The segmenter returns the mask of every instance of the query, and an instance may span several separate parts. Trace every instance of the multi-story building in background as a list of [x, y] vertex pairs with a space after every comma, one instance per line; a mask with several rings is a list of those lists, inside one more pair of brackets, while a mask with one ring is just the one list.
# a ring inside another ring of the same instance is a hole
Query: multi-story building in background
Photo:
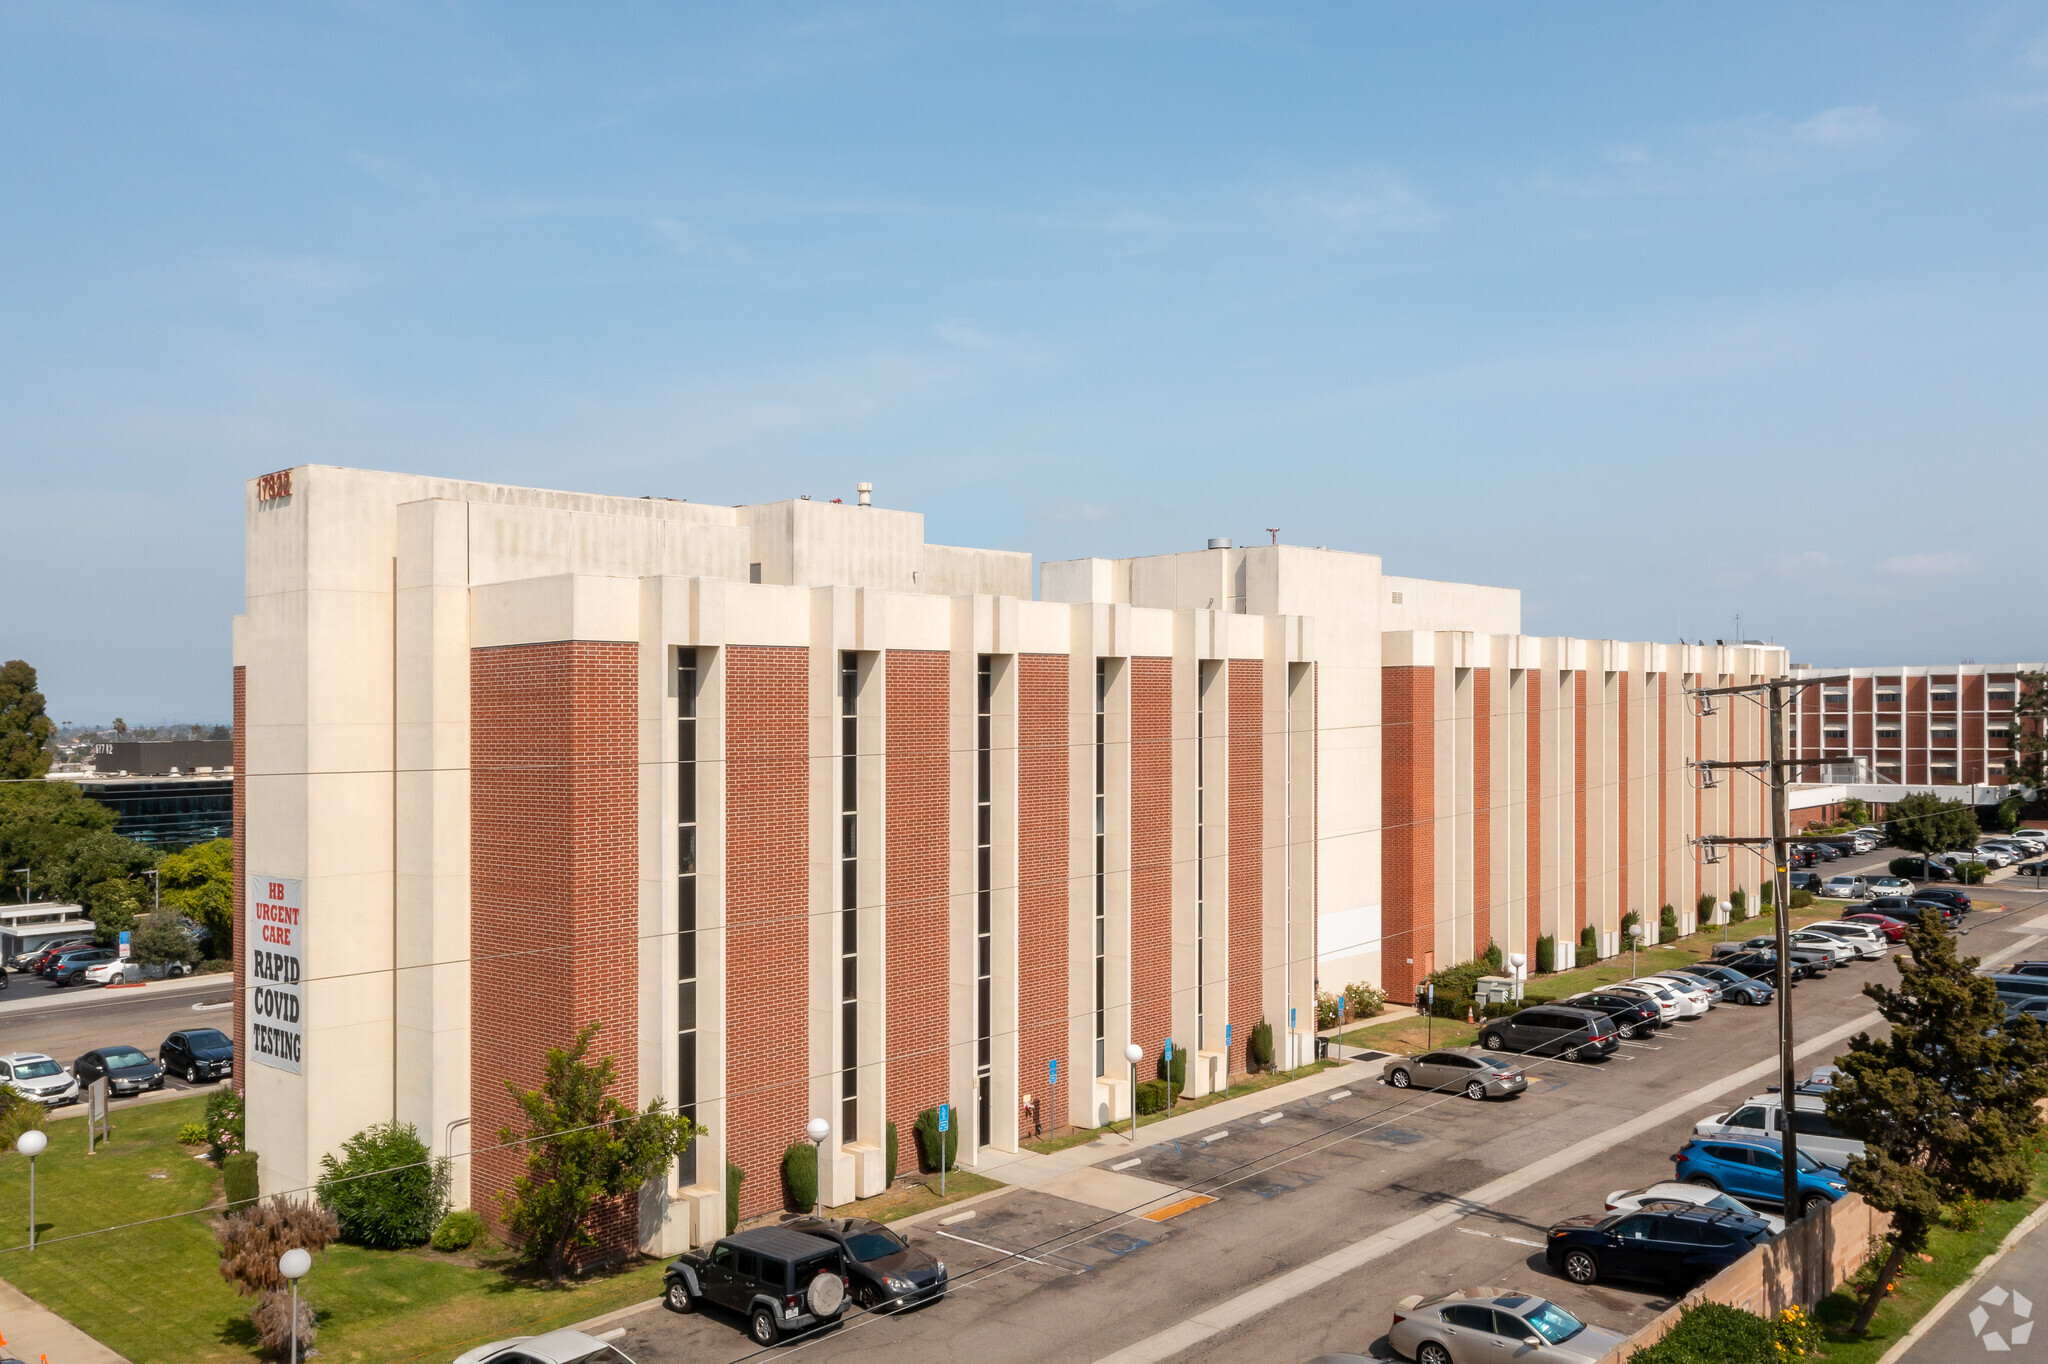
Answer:
[[2024, 686], [2023, 674], [2048, 672], [2048, 662], [1828, 669], [1803, 664], [1792, 667], [1793, 677], [1815, 679], [1794, 692], [1792, 756], [1808, 764], [1799, 773], [1803, 781], [1891, 787], [1997, 786], [2007, 784], [2014, 757], [2012, 741], [2022, 723], [2014, 712]]
[[247, 492], [247, 610], [234, 624], [238, 1034], [250, 1134], [267, 1189], [304, 1187], [324, 1154], [371, 1122], [406, 1121], [456, 1158], [456, 1195], [494, 1216], [519, 1162], [496, 1138], [513, 1117], [505, 1083], [537, 1084], [545, 1051], [594, 1021], [629, 1103], [664, 1097], [706, 1128], [672, 1175], [611, 1214], [607, 1246], [664, 1251], [723, 1232], [726, 1163], [745, 1170], [744, 1214], [777, 1206], [780, 1156], [814, 1116], [830, 1124], [819, 1173], [827, 1205], [880, 1191], [889, 1133], [907, 1149], [919, 1111], [954, 1104], [963, 1161], [974, 1166], [1043, 1130], [1129, 1115], [1125, 1045], [1189, 1050], [1188, 1091], [1202, 1094], [1248, 1064], [1248, 1039], [1265, 1022], [1278, 1065], [1311, 1055], [1315, 992], [1362, 979], [1405, 994], [1423, 973], [1499, 945], [1532, 953], [1540, 937], [1620, 951], [1623, 917], [1672, 904], [1690, 929], [1696, 897], [1760, 883], [1755, 858], [1701, 862], [1694, 835], [1759, 831], [1761, 788], [1744, 778], [1695, 789], [1693, 759], [1763, 755], [1762, 707], [1736, 697], [1698, 714], [1686, 690], [1784, 675], [1783, 651], [1524, 636], [1517, 591], [1385, 576], [1377, 556], [1274, 545], [1044, 564], [1035, 596], [1029, 555], [927, 544], [918, 514], [805, 499], [741, 507], [574, 494], [310, 465], [253, 481]]

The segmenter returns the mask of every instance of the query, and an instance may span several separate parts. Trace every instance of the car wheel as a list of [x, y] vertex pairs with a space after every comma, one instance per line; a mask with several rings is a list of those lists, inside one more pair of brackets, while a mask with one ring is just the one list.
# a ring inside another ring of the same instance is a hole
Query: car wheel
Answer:
[[1594, 1283], [1598, 1277], [1597, 1261], [1589, 1252], [1581, 1249], [1573, 1249], [1564, 1256], [1562, 1266], [1565, 1276], [1574, 1283], [1582, 1286]]
[[688, 1314], [694, 1310], [696, 1304], [690, 1295], [686, 1284], [680, 1279], [673, 1279], [667, 1284], [664, 1296], [664, 1304], [670, 1310], [680, 1314]]
[[199, 1081], [199, 1073], [196, 1065], [186, 1067], [185, 1077], [189, 1083], [196, 1085]]
[[1617, 1035], [1624, 1040], [1634, 1040], [1637, 1034], [1633, 1024], [1622, 1024], [1617, 1026]]
[[1402, 1089], [1410, 1087], [1411, 1083], [1410, 1073], [1402, 1069], [1396, 1069], [1389, 1075], [1389, 1083], [1393, 1088]]
[[750, 1318], [750, 1334], [757, 1344], [766, 1347], [774, 1344], [778, 1336], [778, 1329], [773, 1315], [767, 1307], [756, 1307], [752, 1312]]
[[1685, 1181], [1690, 1185], [1697, 1187], [1718, 1191], [1720, 1187], [1716, 1181], [1710, 1177], [1703, 1175], [1696, 1175]]
[[1504, 1040], [1501, 1034], [1494, 1032], [1489, 1032], [1482, 1035], [1481, 1040], [1482, 1047], [1491, 1051], [1501, 1051], [1504, 1046]]
[[880, 1293], [874, 1285], [863, 1283], [855, 1288], [853, 1295], [856, 1305], [865, 1310], [874, 1311], [880, 1307], [882, 1300]]
[[1562, 1053], [1562, 1058], [1568, 1062], [1576, 1062], [1580, 1056], [1580, 1050], [1576, 1047], [1572, 1047]]
[[1817, 1194], [1810, 1194], [1801, 1201], [1801, 1216], [1812, 1216], [1825, 1211], [1831, 1201], [1823, 1195]]
[[1471, 1080], [1466, 1086], [1464, 1091], [1467, 1098], [1474, 1101], [1483, 1101], [1486, 1097], [1486, 1090], [1483, 1082], [1476, 1080]]
[[1426, 1342], [1418, 1347], [1416, 1355], [1417, 1364], [1455, 1364], [1447, 1348], [1434, 1341]]

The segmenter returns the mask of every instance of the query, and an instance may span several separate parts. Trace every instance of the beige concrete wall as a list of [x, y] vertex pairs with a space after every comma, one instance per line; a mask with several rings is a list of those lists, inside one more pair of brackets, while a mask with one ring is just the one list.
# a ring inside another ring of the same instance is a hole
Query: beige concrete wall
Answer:
[[1521, 628], [1521, 606], [1519, 589], [1444, 582], [1387, 575], [1381, 581], [1382, 611], [1387, 630], [1463, 631], [1481, 635], [1517, 635]]

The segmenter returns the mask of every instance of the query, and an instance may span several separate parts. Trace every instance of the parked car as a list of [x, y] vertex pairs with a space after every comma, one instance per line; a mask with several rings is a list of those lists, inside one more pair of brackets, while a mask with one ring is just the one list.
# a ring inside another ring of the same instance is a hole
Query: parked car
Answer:
[[1678, 1003], [1680, 1018], [1704, 1017], [1710, 1010], [1713, 1002], [1713, 991], [1703, 985], [1682, 983], [1656, 975], [1633, 978], [1613, 988], [1623, 991], [1633, 988], [1668, 991]]
[[1480, 1030], [1480, 1044], [1489, 1051], [1505, 1050], [1544, 1055], [1557, 1055], [1568, 1061], [1609, 1055], [1619, 1048], [1618, 1031], [1607, 1014], [1563, 1005], [1543, 1005], [1522, 1010], [1506, 1018], [1491, 1021]]
[[203, 1080], [216, 1080], [233, 1075], [234, 1043], [224, 1033], [212, 1028], [179, 1030], [167, 1036], [159, 1047], [158, 1062], [166, 1072], [180, 1074], [190, 1083], [196, 1084]]
[[[1822, 974], [1831, 969], [1840, 955], [1832, 950], [1815, 948], [1794, 942], [1792, 949], [1792, 956], [1795, 967], [1805, 966], [1805, 975], [1812, 976]], [[1775, 953], [1776, 939], [1774, 934], [1762, 934], [1744, 941], [1736, 950]], [[1721, 944], [1716, 947], [1717, 953], [1729, 945]]]
[[1879, 826], [1863, 826], [1853, 831], [1857, 834], [1867, 836], [1871, 841], [1873, 846], [1881, 846], [1890, 841], [1890, 836], [1887, 830]]
[[1797, 942], [1801, 933], [1837, 939], [1853, 947], [1861, 959], [1872, 960], [1882, 958], [1889, 950], [1889, 939], [1873, 925], [1843, 921], [1830, 921], [1807, 925], [1792, 937]]
[[1687, 968], [1688, 974], [1712, 980], [1722, 985], [1724, 1000], [1751, 1005], [1762, 1005], [1774, 1000], [1775, 986], [1769, 978], [1753, 978], [1719, 963], [1702, 962]]
[[1824, 880], [1819, 873], [1808, 871], [1794, 871], [1789, 874], [1789, 885], [1792, 890], [1805, 890], [1812, 894], [1818, 895]]
[[1868, 878], [1868, 888], [1872, 896], [1887, 895], [1899, 895], [1910, 896], [1916, 888], [1911, 881], [1892, 876]]
[[1803, 948], [1829, 952], [1835, 965], [1841, 965], [1858, 960], [1873, 959], [1884, 955], [1884, 948], [1858, 935], [1853, 939], [1830, 934], [1819, 933], [1807, 928], [1799, 928], [1789, 934], [1789, 940], [1795, 949]]
[[[1681, 1181], [1725, 1191], [1746, 1199], [1782, 1206], [1784, 1187], [1781, 1142], [1731, 1134], [1689, 1139], [1673, 1157], [1676, 1175]], [[1801, 1146], [1796, 1148], [1800, 1213], [1806, 1216], [1841, 1198], [1848, 1190], [1842, 1170], [1821, 1160]]]
[[131, 961], [117, 957], [88, 966], [84, 974], [84, 984], [108, 985], [124, 983], [129, 977]]
[[40, 975], [50, 960], [65, 951], [89, 948], [94, 945], [89, 937], [60, 943], [47, 944], [41, 947], [29, 949], [16, 956], [10, 963], [19, 972], [29, 975]]
[[2016, 862], [2038, 855], [2038, 849], [2033, 845], [2009, 839], [1988, 839], [1980, 843], [1979, 847], [1985, 849], [1993, 849], [2009, 856]]
[[2023, 1015], [2034, 1018], [2038, 1022], [2048, 1025], [2048, 997], [2029, 997], [2025, 998], [2001, 995], [2000, 999], [2005, 1009], [2005, 1022], [2009, 1023]]
[[[1736, 947], [1724, 954], [1717, 949], [1713, 964], [1757, 980], [1768, 982], [1775, 988], [1777, 973], [1776, 955], [1774, 951], [1755, 951]], [[1790, 981], [1793, 986], [1814, 974], [1810, 964], [1795, 957], [1790, 965]]]
[[765, 1348], [785, 1335], [836, 1323], [847, 1307], [847, 1278], [843, 1252], [836, 1243], [771, 1225], [740, 1232], [705, 1247], [686, 1251], [667, 1266], [664, 1275], [664, 1301], [671, 1310], [687, 1313], [704, 1303], [743, 1315], [754, 1343]]
[[2048, 998], [2048, 977], [1997, 972], [1987, 972], [1984, 977], [1993, 982], [2000, 998], [2007, 1001], [2034, 998]]
[[1830, 844], [1822, 843], [1813, 843], [1804, 845], [1812, 850], [1817, 859], [1824, 862], [1830, 862], [1839, 859], [1844, 856], [1842, 850]]
[[76, 984], [84, 979], [87, 970], [94, 965], [114, 960], [117, 954], [113, 948], [86, 947], [69, 950], [55, 955], [42, 970], [42, 976], [60, 986]]
[[1764, 1221], [1773, 1235], [1783, 1230], [1784, 1218], [1755, 1209], [1712, 1187], [1676, 1181], [1664, 1181], [1642, 1189], [1614, 1191], [1607, 1196], [1605, 1206], [1610, 1213], [1632, 1211], [1642, 1208], [1661, 1210], [1677, 1206], [1699, 1206], [1759, 1218]]
[[1937, 854], [1938, 858], [1954, 868], [1973, 862], [1995, 870], [2015, 864], [2020, 859], [2011, 854], [1986, 845], [1981, 845], [1973, 849]]
[[1550, 1227], [1544, 1251], [1549, 1264], [1577, 1285], [1590, 1285], [1606, 1277], [1689, 1285], [1718, 1272], [1770, 1237], [1769, 1228], [1759, 1217], [1703, 1208], [1592, 1214], [1571, 1218]]
[[1723, 983], [1687, 970], [1674, 969], [1655, 972], [1645, 979], [1669, 983], [1681, 989], [1703, 992], [1710, 1005], [1720, 1003], [1725, 995]]
[[1972, 910], [1971, 897], [1963, 890], [1951, 887], [1922, 887], [1909, 897], [1910, 900], [1946, 905], [1959, 916], [1965, 915]]
[[1918, 899], [1906, 900], [1899, 897], [1882, 897], [1868, 905], [1869, 911], [1910, 924], [1916, 923], [1926, 914], [1935, 914], [1943, 926], [1953, 926], [1959, 916], [1947, 906], [1937, 902]]
[[[1795, 1093], [1793, 1117], [1797, 1148], [1828, 1164], [1843, 1168], [1849, 1159], [1864, 1153], [1864, 1143], [1846, 1135], [1827, 1117], [1824, 1094]], [[1784, 1109], [1780, 1094], [1769, 1093], [1751, 1098], [1733, 1111], [1710, 1115], [1694, 1123], [1695, 1136], [1757, 1136], [1779, 1141], [1783, 1135]]]
[[1426, 1297], [1413, 1295], [1397, 1303], [1386, 1339], [1389, 1347], [1420, 1364], [1484, 1364], [1510, 1358], [1517, 1364], [1595, 1364], [1627, 1341], [1625, 1335], [1583, 1323], [1573, 1314], [1546, 1299], [1520, 1293], [1471, 1297], [1455, 1291]]
[[0, 1086], [52, 1107], [77, 1100], [80, 1092], [78, 1082], [54, 1058], [42, 1053], [24, 1052], [0, 1056]]
[[947, 1273], [944, 1261], [912, 1245], [883, 1224], [864, 1218], [803, 1218], [783, 1224], [788, 1230], [830, 1241], [841, 1247], [853, 1302], [864, 1309], [902, 1308], [937, 1301], [946, 1295]]
[[70, 1069], [81, 1087], [90, 1085], [94, 1080], [104, 1077], [109, 1081], [109, 1090], [116, 1098], [164, 1088], [164, 1071], [138, 1048], [123, 1045], [98, 1048], [79, 1057]]
[[1866, 878], [1859, 875], [1844, 875], [1832, 875], [1824, 882], [1820, 895], [1825, 898], [1852, 900], [1866, 898], [1869, 892]]
[[1843, 923], [1862, 924], [1870, 927], [1885, 937], [1889, 942], [1896, 943], [1903, 940], [1907, 927], [1906, 921], [1880, 912], [1864, 912], [1844, 916]]
[[2003, 974], [2048, 977], [2048, 961], [2030, 960], [2011, 964], [2003, 968]]
[[1956, 878], [1954, 871], [1944, 863], [1915, 856], [1895, 858], [1889, 862], [1887, 870], [1890, 875], [1915, 881], [1923, 886], [1930, 882], [1953, 882]]
[[614, 1346], [579, 1331], [563, 1329], [536, 1336], [513, 1337], [477, 1347], [459, 1356], [453, 1364], [633, 1364], [632, 1360]]
[[1654, 1000], [1638, 996], [1595, 991], [1572, 996], [1562, 1002], [1576, 1008], [1591, 1009], [1606, 1013], [1614, 1022], [1619, 1036], [1626, 1041], [1647, 1035], [1662, 1023], [1662, 1011]]
[[1506, 1098], [1525, 1091], [1529, 1083], [1519, 1067], [1475, 1048], [1450, 1048], [1427, 1052], [1416, 1056], [1396, 1056], [1383, 1065], [1383, 1080], [1397, 1090], [1412, 1087], [1441, 1091], [1461, 1092], [1471, 1099]]

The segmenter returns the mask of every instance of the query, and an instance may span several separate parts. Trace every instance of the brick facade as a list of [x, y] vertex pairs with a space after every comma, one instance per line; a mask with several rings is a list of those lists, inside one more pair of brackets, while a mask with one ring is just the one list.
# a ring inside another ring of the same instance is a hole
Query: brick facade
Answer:
[[1072, 1117], [1065, 1095], [1076, 1079], [1072, 1075], [1057, 1086], [1043, 1087], [1039, 1081], [1050, 1076], [1049, 1062], [1067, 1055], [1069, 988], [1068, 942], [1070, 827], [1069, 800], [1069, 664], [1066, 655], [1019, 655], [1018, 660], [1018, 970], [1019, 1064], [1023, 1090], [1043, 1095], [1041, 1123], [1047, 1133], [1059, 1131]]
[[[637, 647], [628, 643], [568, 642], [475, 649], [471, 661], [472, 1103], [476, 1133], [472, 1202], [502, 1235], [502, 1198], [525, 1165], [522, 1151], [497, 1148], [503, 1128], [523, 1132], [523, 1120], [506, 1086], [535, 1089], [543, 1079], [548, 1048], [566, 1046], [587, 1023], [601, 1025], [589, 1055], [617, 1062], [616, 1097], [638, 1107], [637, 972], [638, 868]], [[634, 1250], [638, 1216], [630, 1198], [602, 1207], [593, 1218], [599, 1242], [586, 1260], [616, 1259]]]
[[1172, 664], [1170, 658], [1140, 657], [1130, 659], [1130, 932], [1132, 1036], [1152, 1059], [1160, 1056], [1172, 1028], [1172, 891]]
[[[741, 1216], [770, 1212], [782, 1204], [780, 1157], [790, 1142], [800, 1138], [808, 1116], [807, 1051], [801, 1036], [809, 1011], [809, 650], [791, 647], [732, 646], [725, 650], [725, 916], [726, 1144], [729, 1161], [744, 1171]], [[706, 1170], [699, 1179], [715, 1184], [720, 1172]]]
[[1435, 885], [1435, 821], [1434, 671], [1426, 667], [1391, 667], [1383, 670], [1383, 737], [1382, 822], [1383, 937], [1382, 980], [1390, 1000], [1411, 1002], [1424, 972], [1424, 958], [1433, 948]]
[[[915, 1169], [913, 1124], [920, 1110], [969, 1097], [949, 1093], [947, 1040], [949, 1013], [949, 794], [948, 655], [940, 652], [891, 650], [886, 654], [884, 712], [885, 736], [886, 997], [887, 1115], [897, 1125], [900, 1168]], [[967, 1151], [972, 1137], [963, 1131], [960, 1150]]]

